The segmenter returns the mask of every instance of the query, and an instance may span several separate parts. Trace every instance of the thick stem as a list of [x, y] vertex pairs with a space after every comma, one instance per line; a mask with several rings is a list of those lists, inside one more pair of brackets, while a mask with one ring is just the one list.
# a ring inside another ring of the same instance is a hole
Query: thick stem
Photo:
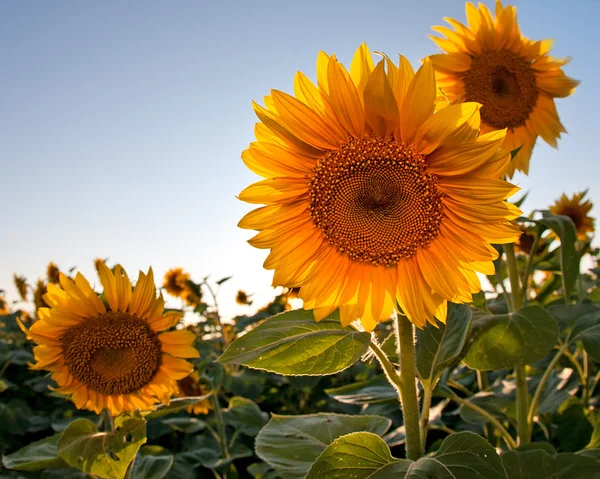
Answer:
[[227, 439], [224, 420], [223, 417], [217, 394], [212, 394], [214, 395], [210, 396], [212, 403], [216, 421], [217, 423], [217, 428], [220, 439], [221, 452], [224, 458], [227, 459], [230, 457], [227, 444]]
[[102, 412], [102, 424], [105, 431], [110, 433], [114, 432], [115, 428], [114, 425], [114, 421], [112, 415], [108, 409], [104, 409]]
[[568, 346], [566, 342], [561, 347], [551, 361], [547, 367], [542, 377], [539, 382], [535, 392], [530, 405], [528, 415], [528, 424], [533, 425], [534, 418], [536, 414], [544, 387], [551, 374], [554, 367], [556, 365]]
[[528, 292], [529, 278], [534, 259], [538, 246], [540, 238], [540, 234], [536, 232], [532, 246], [528, 256], [527, 264], [525, 270], [523, 274], [522, 285], [522, 298], [526, 301], [528, 298]]
[[530, 443], [530, 428], [528, 420], [528, 414], [529, 410], [527, 385], [526, 380], [525, 365], [516, 365], [514, 369], [516, 374], [517, 398], [517, 431], [520, 446]]
[[418, 400], [416, 382], [416, 366], [414, 338], [414, 332], [413, 325], [405, 315], [396, 314], [395, 331], [397, 337], [398, 353], [400, 361], [401, 381], [399, 385], [400, 389], [400, 398], [404, 419], [406, 439], [406, 450], [407, 458], [416, 461], [423, 455], [420, 436], [419, 404]]
[[[516, 383], [517, 413], [517, 429], [520, 446], [530, 442], [530, 426], [528, 422], [529, 403], [525, 369], [525, 365], [515, 365]], [[506, 253], [507, 263], [511, 285], [512, 307], [513, 312], [519, 310], [523, 304], [523, 299], [521, 295], [521, 288], [518, 267], [513, 244], [506, 244], [504, 247]]]
[[432, 385], [428, 382], [429, 383], [423, 385], [423, 400], [422, 405], [420, 425], [421, 445], [421, 450], [425, 452], [426, 445], [427, 435], [429, 427], [429, 420], [431, 403], [432, 399], [433, 389]]
[[452, 400], [460, 404], [465, 407], [469, 408], [477, 412], [488, 420], [500, 433], [507, 445], [511, 449], [516, 449], [517, 445], [513, 438], [500, 422], [492, 415], [484, 409], [481, 408], [473, 403], [458, 396], [454, 395], [453, 396], [449, 396]]

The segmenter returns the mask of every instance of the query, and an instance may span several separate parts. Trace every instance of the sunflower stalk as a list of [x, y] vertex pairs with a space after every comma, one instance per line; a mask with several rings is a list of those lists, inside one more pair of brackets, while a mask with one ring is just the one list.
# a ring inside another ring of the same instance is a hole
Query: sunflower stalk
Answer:
[[105, 431], [110, 433], [114, 432], [115, 428], [114, 424], [114, 420], [111, 413], [108, 409], [104, 409], [101, 414], [102, 421], [102, 425]]
[[[517, 432], [519, 441], [519, 445], [524, 445], [529, 443], [531, 434], [530, 425], [528, 421], [529, 403], [525, 366], [521, 364], [516, 364], [514, 368], [516, 379], [517, 417]], [[517, 311], [523, 304], [523, 299], [519, 272], [513, 243], [505, 245], [504, 249], [505, 251], [511, 287], [512, 305], [511, 312]]]
[[230, 457], [228, 448], [228, 444], [224, 420], [218, 398], [216, 393], [210, 396], [213, 406], [213, 410], [215, 414], [215, 418], [217, 423], [217, 427], [218, 433], [220, 440], [221, 453], [225, 459], [229, 459]]
[[398, 347], [398, 354], [400, 362], [401, 380], [399, 383], [399, 393], [404, 420], [406, 439], [406, 454], [408, 459], [417, 460], [423, 455], [423, 449], [421, 441], [421, 427], [419, 413], [419, 402], [417, 394], [416, 381], [416, 370], [415, 347], [414, 329], [412, 324], [408, 318], [401, 314], [396, 314], [395, 331]]

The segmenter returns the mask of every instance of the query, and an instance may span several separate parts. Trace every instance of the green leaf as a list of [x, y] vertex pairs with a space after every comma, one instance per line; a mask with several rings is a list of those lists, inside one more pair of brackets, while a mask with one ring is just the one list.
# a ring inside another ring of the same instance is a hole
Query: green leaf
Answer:
[[232, 425], [234, 428], [239, 429], [242, 433], [253, 437], [257, 435], [260, 429], [267, 423], [268, 415], [262, 412], [255, 402], [243, 397], [235, 396], [230, 399], [229, 404], [229, 408], [224, 412], [224, 416], [228, 424]]
[[24, 401], [20, 399], [11, 399], [8, 403], [0, 402], [0, 423], [4, 432], [16, 435], [22, 435], [26, 433], [30, 427], [32, 414], [30, 409]]
[[384, 375], [379, 375], [368, 380], [353, 383], [337, 388], [326, 389], [325, 393], [338, 401], [349, 404], [375, 404], [393, 402], [398, 402], [398, 394], [394, 388], [389, 382]]
[[427, 478], [444, 479], [506, 479], [507, 475], [501, 459], [492, 445], [479, 435], [466, 431], [449, 435], [442, 443], [437, 453], [433, 458], [427, 457], [420, 459], [410, 466], [405, 479], [423, 479]]
[[471, 368], [479, 370], [499, 370], [532, 363], [544, 358], [557, 342], [558, 328], [556, 319], [539, 306], [529, 306], [510, 314], [487, 316], [473, 322], [473, 330], [474, 338], [463, 361]]
[[8, 387], [4, 381], [0, 380], [0, 393], [6, 390]]
[[580, 337], [584, 347], [588, 354], [596, 361], [600, 361], [600, 324], [599, 324], [581, 332]]
[[144, 418], [147, 420], [158, 418], [167, 415], [179, 412], [185, 409], [189, 406], [196, 403], [201, 401], [211, 396], [212, 392], [201, 396], [191, 397], [177, 398], [170, 401], [169, 405], [162, 405], [158, 406], [156, 410], [144, 415]]
[[396, 459], [392, 457], [388, 446], [378, 435], [368, 432], [354, 432], [338, 438], [324, 450], [311, 467], [305, 479], [370, 479], [403, 478], [413, 461]]
[[337, 438], [352, 432], [361, 431], [367, 431], [380, 435], [384, 434], [391, 425], [391, 421], [385, 417], [364, 415], [356, 416], [324, 413], [298, 416], [283, 416], [274, 414], [269, 422], [260, 432], [256, 438], [256, 453], [263, 460], [279, 471], [284, 477], [292, 479], [299, 479], [304, 477], [317, 457]]
[[446, 324], [438, 323], [438, 327], [428, 326], [421, 330], [417, 328], [416, 353], [417, 367], [422, 380], [433, 383], [437, 382], [441, 371], [448, 366], [457, 361], [464, 347], [469, 331], [472, 312], [468, 306], [449, 303]]
[[[498, 395], [493, 392], [487, 391], [479, 392], [467, 399], [467, 401], [483, 409], [498, 419], [502, 420], [506, 418], [505, 410], [514, 402], [514, 399], [507, 395]], [[488, 419], [472, 409], [461, 405], [460, 410], [459, 408], [461, 418], [466, 422], [470, 424], [483, 425], [488, 422]]]
[[182, 417], [175, 417], [166, 419], [162, 419], [162, 423], [168, 426], [175, 431], [182, 432], [186, 434], [194, 434], [205, 429], [206, 427], [206, 422], [196, 417], [190, 416], [184, 416]]
[[574, 223], [570, 217], [563, 215], [553, 215], [547, 211], [542, 211], [543, 218], [534, 222], [541, 224], [552, 230], [559, 238], [561, 242], [560, 251], [560, 259], [564, 291], [567, 298], [573, 291], [579, 275], [580, 257], [575, 246], [576, 240], [576, 231]]
[[161, 479], [167, 474], [174, 462], [174, 456], [161, 446], [143, 446], [140, 450], [136, 458], [131, 474], [131, 479]]
[[592, 437], [594, 429], [592, 425], [586, 416], [583, 408], [580, 404], [574, 403], [568, 406], [561, 414], [557, 416], [555, 420], [556, 434], [561, 449], [566, 452], [575, 452], [585, 447], [589, 442]]
[[247, 467], [248, 473], [255, 479], [281, 479], [282, 477], [278, 472], [271, 468], [268, 464], [264, 463], [255, 463]]
[[327, 375], [336, 373], [349, 367], [359, 360], [369, 347], [370, 334], [340, 325], [337, 312], [317, 323], [314, 319], [312, 311], [298, 310], [279, 314], [267, 320], [232, 343], [219, 359], [222, 364], [241, 364], [257, 369], [261, 369], [285, 375]]
[[540, 478], [565, 479], [576, 479], [581, 478], [592, 479], [596, 479], [600, 478], [600, 463], [592, 457], [586, 457], [585, 455], [565, 453], [561, 454], [550, 454], [543, 450], [523, 450], [519, 450], [506, 452], [501, 457], [508, 475], [508, 479], [536, 479]]
[[115, 431], [111, 433], [100, 433], [91, 421], [84, 419], [78, 419], [70, 424], [65, 430], [57, 445], [59, 456], [71, 466], [83, 471], [108, 479], [122, 479], [126, 473], [129, 463], [133, 460], [142, 444], [146, 441], [145, 430], [145, 421], [139, 417], [124, 415], [115, 418]]
[[34, 442], [9, 455], [5, 455], [2, 459], [2, 465], [8, 469], [13, 469], [25, 471], [53, 468], [63, 468], [68, 465], [62, 459], [58, 457], [57, 448], [57, 444], [62, 434], [57, 434], [41, 440]]

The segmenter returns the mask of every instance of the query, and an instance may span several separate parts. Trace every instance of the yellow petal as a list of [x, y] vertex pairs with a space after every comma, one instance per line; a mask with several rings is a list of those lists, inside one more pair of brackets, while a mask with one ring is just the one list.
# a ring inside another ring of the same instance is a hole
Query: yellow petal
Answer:
[[407, 145], [413, 143], [414, 138], [416, 133], [421, 126], [434, 112], [436, 93], [434, 72], [430, 61], [426, 59], [415, 75], [411, 82], [402, 105], [402, 109], [400, 113], [400, 125], [399, 132], [401, 140]]
[[381, 60], [373, 71], [365, 85], [363, 95], [366, 119], [369, 125], [376, 134], [383, 138], [385, 138], [395, 130], [399, 122], [399, 112], [396, 98], [384, 69], [384, 60]]

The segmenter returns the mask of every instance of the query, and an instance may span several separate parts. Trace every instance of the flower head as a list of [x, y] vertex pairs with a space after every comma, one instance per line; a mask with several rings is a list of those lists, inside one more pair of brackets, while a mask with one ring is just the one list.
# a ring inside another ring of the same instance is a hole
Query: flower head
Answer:
[[[177, 382], [179, 389], [179, 397], [190, 397], [203, 396], [210, 392], [209, 388], [202, 382], [198, 371], [194, 371], [193, 373]], [[212, 404], [209, 397], [190, 405], [186, 409], [189, 413], [197, 415], [207, 415], [211, 409], [212, 411]]]
[[42, 279], [38, 279], [34, 293], [34, 303], [36, 311], [42, 307], [46, 307], [49, 305], [43, 300], [44, 296], [47, 292], [47, 284]]
[[15, 287], [17, 290], [22, 300], [25, 301], [27, 300], [28, 292], [28, 287], [26, 278], [22, 276], [20, 276], [15, 273], [14, 275], [13, 273], [13, 280]]
[[163, 313], [165, 303], [161, 295], [157, 299], [152, 270], [145, 274], [141, 272], [134, 288], [124, 270], [119, 264], [112, 271], [104, 264], [100, 264], [100, 272], [104, 301], [93, 290], [86, 279], [79, 273], [73, 280], [60, 273], [60, 286], [49, 284], [44, 300], [50, 307], [38, 309], [39, 320], [24, 332], [39, 345], [33, 349], [36, 363], [32, 368], [50, 371], [52, 377], [58, 384], [57, 391], [69, 395], [77, 408], [93, 410], [97, 413], [106, 408], [116, 415], [123, 411], [151, 409], [157, 402], [168, 403], [171, 395], [177, 392], [177, 380], [182, 379], [192, 372], [193, 365], [181, 358], [199, 357], [198, 352], [192, 345], [196, 335], [187, 330], [165, 331], [179, 323], [181, 314], [176, 312]]
[[236, 303], [243, 306], [252, 304], [252, 302], [246, 292], [242, 290], [239, 290], [236, 295]]
[[60, 271], [58, 267], [55, 263], [51, 262], [50, 262], [47, 267], [47, 276], [49, 283], [55, 284], [59, 284], [60, 280]]
[[562, 194], [561, 196], [549, 210], [556, 215], [564, 215], [570, 217], [574, 222], [578, 238], [582, 240], [586, 240], [588, 232], [593, 234], [595, 218], [588, 215], [594, 205], [589, 199], [585, 199], [588, 190], [570, 196], [569, 198], [566, 194]]
[[434, 114], [436, 87], [433, 69], [428, 59], [416, 73], [402, 56], [398, 66], [386, 57], [375, 65], [365, 44], [357, 50], [349, 72], [334, 57], [321, 52], [317, 62], [317, 86], [300, 72], [295, 78], [295, 96], [274, 90], [265, 99], [265, 107], [253, 106], [260, 120], [255, 131], [257, 140], [241, 155], [247, 167], [264, 178], [240, 192], [240, 200], [263, 205], [244, 216], [238, 226], [259, 232], [249, 241], [252, 246], [271, 250], [264, 267], [274, 270], [273, 285], [297, 289], [306, 309], [313, 309], [317, 321], [339, 308], [343, 325], [360, 318], [365, 329], [372, 331], [378, 322], [389, 318], [397, 304], [417, 326], [446, 318], [447, 301], [470, 302], [481, 286], [475, 271], [491, 275], [497, 252], [489, 243], [514, 242], [520, 231], [509, 222], [521, 214], [518, 208], [503, 201], [519, 189], [501, 179], [510, 158], [509, 151], [501, 149], [506, 131], [498, 131], [479, 136], [479, 103], [454, 104]]
[[475, 101], [481, 103], [482, 133], [507, 128], [506, 147], [511, 151], [521, 148], [507, 168], [508, 177], [512, 177], [516, 169], [528, 174], [530, 157], [538, 136], [555, 148], [560, 134], [566, 131], [559, 119], [553, 98], [570, 96], [579, 82], [566, 76], [561, 68], [570, 61], [549, 56], [552, 40], [532, 41], [522, 35], [516, 16], [516, 7], [509, 5], [505, 7], [497, 0], [495, 18], [484, 4], [479, 3], [479, 8], [470, 3], [466, 4], [468, 27], [453, 19], [445, 19], [455, 29], [439, 26], [432, 28], [446, 38], [431, 36], [432, 40], [447, 53], [430, 56], [436, 72], [436, 79], [440, 94], [438, 99], [441, 106], [462, 101]]
[[182, 268], [173, 268], [166, 272], [164, 277], [163, 288], [171, 295], [177, 297], [181, 297], [185, 292], [187, 288], [187, 282], [189, 281], [190, 277], [189, 273], [184, 273]]

